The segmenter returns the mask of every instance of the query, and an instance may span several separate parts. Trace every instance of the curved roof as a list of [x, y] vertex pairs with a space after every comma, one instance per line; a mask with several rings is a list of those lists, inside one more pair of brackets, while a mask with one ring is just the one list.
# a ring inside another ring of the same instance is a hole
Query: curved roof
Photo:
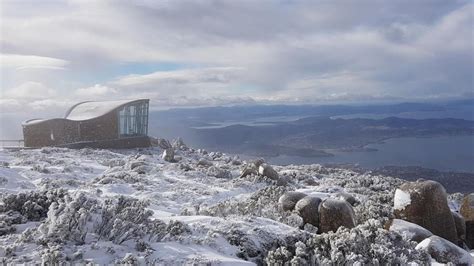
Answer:
[[30, 119], [23, 122], [22, 121], [22, 125], [31, 124], [40, 123], [46, 120], [40, 118], [36, 118], [34, 119]]
[[132, 100], [110, 101], [104, 101], [98, 102], [94, 101], [82, 102], [75, 105], [70, 108], [66, 113], [65, 118], [69, 120], [78, 121], [87, 120], [99, 117], [108, 113], [124, 105], [136, 102], [144, 101], [148, 101], [148, 99], [140, 99], [138, 100]]

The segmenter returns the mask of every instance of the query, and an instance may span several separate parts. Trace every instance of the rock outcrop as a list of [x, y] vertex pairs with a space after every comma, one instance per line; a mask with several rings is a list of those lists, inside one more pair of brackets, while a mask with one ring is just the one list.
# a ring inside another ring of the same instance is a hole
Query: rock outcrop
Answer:
[[436, 235], [444, 238], [454, 243], [458, 243], [455, 222], [448, 205], [446, 192], [443, 186], [438, 182], [427, 180], [429, 181], [421, 180], [423, 181], [409, 182], [405, 183], [396, 190], [394, 200], [394, 214], [396, 218], [405, 220], [419, 225]]
[[458, 238], [458, 243], [456, 243], [460, 246], [463, 246], [463, 242], [464, 244], [466, 241], [466, 222], [464, 218], [458, 213], [453, 211], [452, 213], [455, 224], [457, 234]]
[[403, 236], [412, 241], [418, 242], [418, 243], [429, 237], [433, 235], [430, 231], [416, 224], [412, 223], [399, 219], [394, 219], [387, 223], [386, 228], [390, 231], [396, 232]]
[[265, 176], [273, 180], [279, 180], [279, 177], [278, 173], [269, 165], [264, 163], [260, 165], [258, 169], [258, 173], [263, 176]]
[[320, 224], [319, 231], [323, 233], [332, 231], [336, 232], [339, 227], [343, 226], [347, 228], [354, 228], [355, 224], [354, 212], [350, 204], [346, 201], [329, 198], [326, 198], [320, 205], [319, 210], [319, 214]]
[[460, 214], [464, 217], [465, 221], [466, 229], [466, 242], [469, 247], [473, 249], [474, 249], [474, 193], [471, 193], [464, 197], [461, 204], [460, 210]]
[[466, 195], [463, 199], [460, 208], [460, 214], [463, 216], [466, 221], [474, 221], [474, 193], [473, 193]]
[[280, 207], [285, 211], [292, 211], [295, 207], [296, 203], [303, 198], [307, 196], [306, 194], [300, 192], [290, 191], [291, 192], [287, 192], [280, 197], [278, 202], [279, 202]]
[[415, 249], [419, 250], [423, 250], [427, 252], [436, 262], [441, 263], [452, 263], [455, 265], [472, 265], [472, 258], [470, 254], [465, 250], [461, 248], [449, 241], [437, 236], [431, 236], [418, 244]]
[[314, 226], [319, 227], [319, 206], [322, 200], [318, 197], [306, 196], [298, 201], [295, 206], [295, 211], [303, 218], [303, 222], [306, 224], [308, 223]]

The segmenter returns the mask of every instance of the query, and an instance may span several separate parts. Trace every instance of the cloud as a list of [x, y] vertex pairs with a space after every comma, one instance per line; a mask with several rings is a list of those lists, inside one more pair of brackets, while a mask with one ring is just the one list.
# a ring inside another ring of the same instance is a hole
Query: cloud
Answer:
[[158, 85], [165, 83], [187, 84], [190, 83], [228, 83], [232, 81], [243, 69], [236, 67], [217, 67], [213, 68], [208, 68], [192, 69], [173, 71], [162, 71], [144, 75], [130, 75], [120, 78], [113, 83], [122, 86], [129, 86]]
[[111, 97], [117, 93], [117, 90], [113, 88], [98, 84], [95, 84], [94, 86], [82, 88], [77, 89], [74, 94], [78, 96], [93, 99], [104, 96]]
[[[344, 100], [349, 102], [364, 99], [420, 99], [424, 97], [465, 97], [473, 86], [473, 45], [472, 32], [474, 4], [470, 1], [374, 1], [364, 0], [355, 2], [323, 1], [261, 1], [257, 4], [253, 1], [52, 1], [40, 6], [32, 0], [2, 2], [2, 51], [10, 55], [10, 67], [17, 68], [67, 69], [59, 74], [35, 76], [34, 80], [57, 89], [59, 94], [67, 97], [69, 91], [75, 91], [69, 98], [93, 96], [98, 98], [110, 95], [120, 98], [138, 95], [155, 99], [161, 104], [199, 104], [246, 101], [250, 99], [262, 102], [273, 101], [290, 103]], [[15, 88], [32, 79], [30, 75], [14, 74], [5, 76], [2, 89]], [[178, 69], [160, 69], [159, 65], [168, 63], [179, 65]]]
[[45, 99], [56, 96], [56, 91], [38, 82], [28, 81], [6, 92], [6, 96], [12, 98], [21, 99], [19, 100], [26, 99]]
[[54, 69], [65, 69], [65, 68], [69, 62], [65, 60], [55, 58], [39, 56], [31, 55], [9, 54], [0, 54], [1, 68], [13, 68], [19, 70], [31, 68]]

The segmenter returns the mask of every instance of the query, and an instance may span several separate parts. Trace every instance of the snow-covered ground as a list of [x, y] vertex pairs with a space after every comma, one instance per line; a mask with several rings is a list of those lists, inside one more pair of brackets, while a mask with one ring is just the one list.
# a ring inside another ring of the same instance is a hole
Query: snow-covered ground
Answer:
[[[316, 165], [274, 167], [289, 183], [285, 186], [278, 186], [273, 180], [255, 175], [239, 178], [240, 171], [247, 162], [224, 154], [184, 148], [176, 151], [179, 162], [170, 163], [161, 159], [162, 150], [157, 148], [119, 151], [84, 149], [43, 148], [30, 150], [12, 151], [0, 150], [0, 262], [19, 263], [71, 261], [106, 264], [110, 263], [209, 264], [240, 265], [291, 262], [296, 264], [361, 261], [366, 263], [411, 262], [421, 264], [430, 260], [426, 253], [413, 249], [417, 245], [397, 233], [384, 230], [383, 225], [391, 216], [395, 189], [404, 181], [389, 177], [357, 174], [348, 170], [327, 168]], [[278, 199], [284, 192], [293, 190], [320, 197], [335, 197], [338, 192], [349, 192], [361, 203], [355, 207], [357, 226], [352, 229], [342, 228], [335, 233], [315, 234], [316, 228], [302, 225], [302, 219], [295, 214], [284, 212], [278, 207]], [[225, 178], [214, 177], [217, 169], [226, 173]]]

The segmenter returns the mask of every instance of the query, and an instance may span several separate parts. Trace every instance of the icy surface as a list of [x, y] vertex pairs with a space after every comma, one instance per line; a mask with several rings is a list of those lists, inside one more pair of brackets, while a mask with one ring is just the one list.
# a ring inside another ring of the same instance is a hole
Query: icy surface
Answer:
[[[165, 162], [161, 156], [163, 150], [157, 148], [119, 151], [83, 149], [44, 148], [19, 151], [0, 151], [0, 262], [17, 263], [45, 262], [49, 264], [67, 261], [81, 263], [92, 262], [100, 264], [120, 263], [133, 264], [153, 263], [173, 265], [180, 264], [206, 264], [243, 265], [269, 263], [281, 264], [285, 263], [306, 264], [316, 260], [322, 264], [360, 262], [367, 264], [388, 263], [425, 263], [429, 257], [424, 252], [414, 250], [416, 243], [405, 241], [400, 234], [383, 230], [383, 224], [391, 217], [394, 191], [403, 181], [389, 177], [360, 174], [347, 170], [321, 167], [320, 165], [272, 166], [279, 175], [289, 181], [285, 186], [278, 186], [275, 180], [253, 174], [239, 178], [240, 171], [248, 162], [225, 154], [185, 148], [176, 150], [177, 162]], [[298, 215], [279, 209], [278, 200], [286, 191], [300, 191], [309, 195], [327, 198], [342, 192], [351, 194], [361, 202], [354, 209], [358, 226], [349, 230], [342, 228], [335, 233], [316, 235], [317, 228], [301, 227], [302, 220]]]
[[407, 206], [411, 204], [411, 199], [410, 194], [406, 192], [399, 189], [396, 189], [394, 199], [394, 209], [401, 210], [402, 210]]

